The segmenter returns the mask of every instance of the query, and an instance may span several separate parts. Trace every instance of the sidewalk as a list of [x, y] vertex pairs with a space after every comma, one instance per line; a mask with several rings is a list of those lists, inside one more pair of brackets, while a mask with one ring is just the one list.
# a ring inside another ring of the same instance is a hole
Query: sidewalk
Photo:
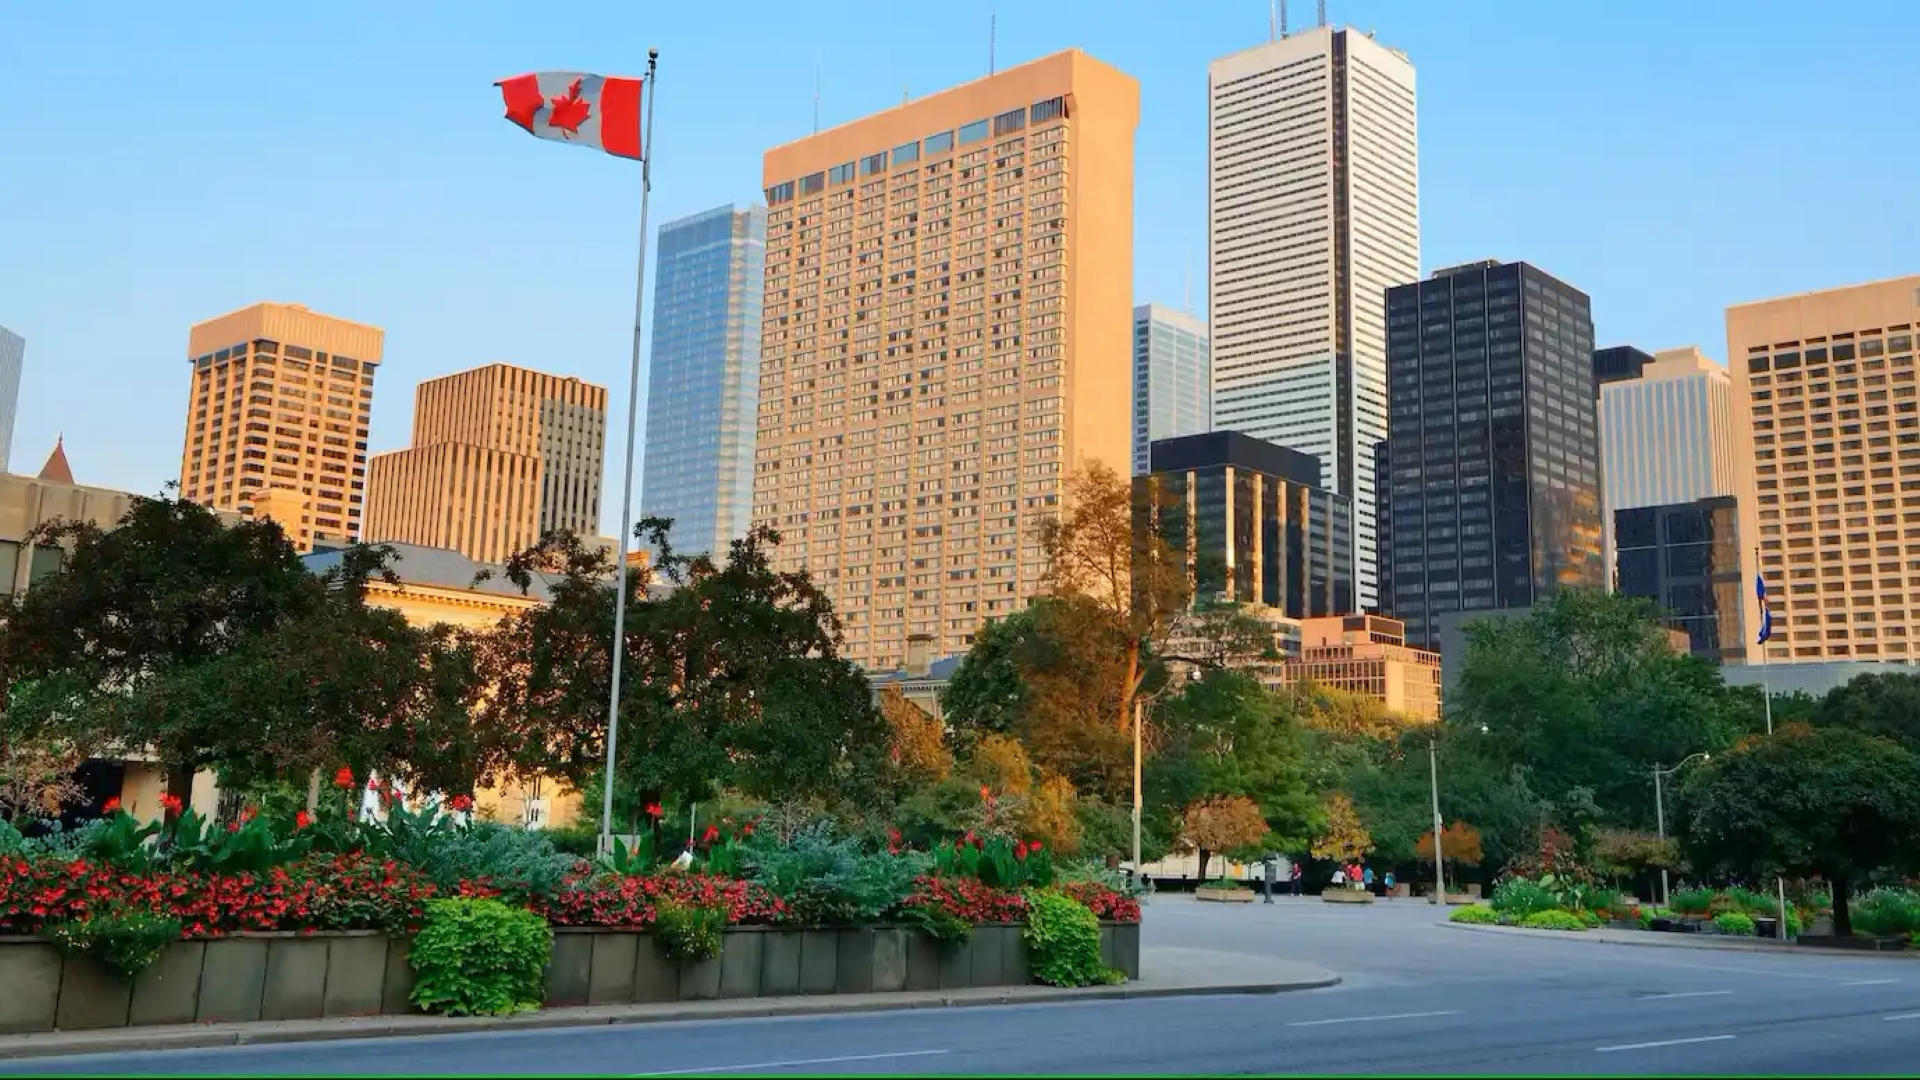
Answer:
[[1539, 930], [1517, 927], [1440, 922], [1435, 925], [1463, 931], [1579, 941], [1622, 946], [1773, 953], [1827, 958], [1913, 960], [1920, 959], [1920, 952], [1815, 948], [1770, 939], [1744, 938], [1713, 934], [1657, 932], [1598, 929], [1581, 932]]
[[1186, 996], [1267, 994], [1332, 986], [1341, 981], [1337, 975], [1311, 964], [1253, 958], [1242, 954], [1198, 949], [1143, 946], [1142, 980], [1117, 986], [1065, 989], [1038, 985], [964, 990], [741, 999], [691, 1003], [558, 1008], [506, 1017], [386, 1016], [293, 1021], [148, 1027], [0, 1036], [0, 1060], [374, 1038], [449, 1035], [607, 1025], [679, 1022], [726, 1019], [873, 1013], [898, 1010], [1035, 1004]]

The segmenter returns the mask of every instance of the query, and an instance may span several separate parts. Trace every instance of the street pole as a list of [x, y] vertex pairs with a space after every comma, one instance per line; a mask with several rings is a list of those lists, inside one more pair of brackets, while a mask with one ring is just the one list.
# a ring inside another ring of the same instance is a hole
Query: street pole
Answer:
[[[1763, 708], [1767, 735], [1772, 736], [1774, 729], [1771, 706], [1771, 691], [1768, 658], [1767, 637], [1759, 640], [1763, 681]], [[1788, 937], [1784, 877], [1776, 876], [1777, 909], [1776, 938], [1785, 941]], [[1756, 545], [1754, 549], [1754, 561], [1757, 581], [1764, 581], [1760, 576], [1760, 548]], [[1762, 591], [1759, 602], [1764, 606], [1767, 602]]]
[[641, 131], [642, 173], [635, 310], [631, 351], [623, 487], [618, 544], [615, 615], [611, 646], [611, 683], [607, 725], [607, 743], [600, 850], [611, 851], [619, 709], [621, 697], [628, 581], [628, 545], [631, 538], [631, 512], [637, 417], [637, 403], [642, 347], [651, 162], [654, 155], [653, 109], [656, 98], [657, 49], [650, 49], [644, 88], [646, 99], [646, 119]]
[[[1657, 835], [1663, 851], [1666, 838], [1664, 824], [1664, 806], [1661, 771], [1657, 761], [1653, 768], [1653, 775], [1656, 798]], [[1661, 891], [1660, 906], [1664, 909], [1670, 905], [1670, 886], [1668, 869], [1663, 863], [1660, 874]]]
[[1142, 703], [1136, 695], [1133, 705], [1132, 753], [1133, 775], [1133, 789], [1131, 855], [1135, 886], [1142, 885], [1144, 878], [1141, 856], [1142, 811], [1143, 804], [1142, 781]]
[[1436, 889], [1434, 903], [1444, 908], [1446, 904], [1442, 842], [1442, 821], [1438, 793], [1437, 770], [1437, 742], [1431, 734], [1429, 740], [1430, 774], [1433, 821], [1433, 839]]

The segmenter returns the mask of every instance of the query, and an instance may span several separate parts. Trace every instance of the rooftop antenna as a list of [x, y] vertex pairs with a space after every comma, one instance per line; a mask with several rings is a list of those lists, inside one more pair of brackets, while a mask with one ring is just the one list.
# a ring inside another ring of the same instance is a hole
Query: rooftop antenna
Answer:
[[1278, 0], [1278, 36], [1283, 39], [1289, 36], [1287, 7], [1286, 0]]
[[1270, 0], [1269, 29], [1269, 36], [1270, 42], [1277, 40], [1277, 0]]
[[1318, 0], [1317, 5], [1317, 26], [1322, 27], [1327, 27], [1327, 7], [1326, 0]]
[[997, 35], [997, 11], [990, 8], [989, 51], [989, 75], [997, 73], [996, 53]]
[[821, 73], [823, 58], [823, 50], [816, 55], [816, 74], [813, 101], [813, 131], [816, 135], [819, 130], [820, 104], [821, 98]]
[[906, 86], [903, 86], [903, 93], [902, 104], [905, 105], [910, 102], [910, 88]]

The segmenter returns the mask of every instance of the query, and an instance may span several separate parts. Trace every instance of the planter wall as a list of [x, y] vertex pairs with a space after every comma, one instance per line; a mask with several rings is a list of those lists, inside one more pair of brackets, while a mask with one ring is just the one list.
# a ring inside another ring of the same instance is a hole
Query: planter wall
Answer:
[[[414, 981], [406, 940], [366, 931], [315, 935], [261, 934], [174, 944], [130, 986], [118, 982], [89, 960], [67, 958], [41, 939], [0, 936], [0, 1035], [171, 1024], [310, 1019], [408, 1013]], [[891, 926], [809, 930], [733, 927], [725, 931], [720, 958], [690, 965], [678, 964], [661, 953], [652, 935], [641, 931], [556, 929], [547, 978], [546, 1006], [665, 1003], [716, 999], [958, 989], [1025, 985], [1033, 982], [1019, 925], [978, 926], [969, 942], [946, 950], [920, 931]], [[1140, 925], [1102, 924], [1102, 959], [1134, 981], [1140, 977]]]
[[1254, 891], [1247, 889], [1229, 889], [1200, 887], [1195, 891], [1196, 900], [1211, 902], [1250, 903], [1255, 899]]
[[1340, 887], [1324, 889], [1320, 895], [1322, 900], [1329, 903], [1348, 904], [1372, 904], [1376, 898], [1369, 891]]

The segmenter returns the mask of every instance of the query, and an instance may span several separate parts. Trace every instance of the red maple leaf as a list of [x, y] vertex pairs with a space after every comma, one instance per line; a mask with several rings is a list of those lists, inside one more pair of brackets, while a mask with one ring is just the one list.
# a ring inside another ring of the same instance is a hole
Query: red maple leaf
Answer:
[[568, 135], [577, 135], [580, 125], [590, 118], [591, 102], [579, 96], [583, 80], [575, 79], [569, 86], [565, 94], [550, 99], [550, 110], [547, 122], [551, 127], [560, 129]]

